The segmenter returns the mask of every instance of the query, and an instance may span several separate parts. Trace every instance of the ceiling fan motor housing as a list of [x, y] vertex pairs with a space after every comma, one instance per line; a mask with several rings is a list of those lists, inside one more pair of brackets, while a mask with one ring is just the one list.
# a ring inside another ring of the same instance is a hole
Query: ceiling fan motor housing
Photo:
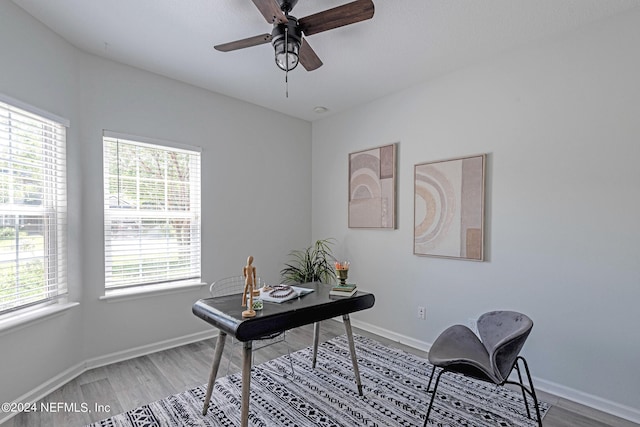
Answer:
[[296, 67], [298, 63], [299, 51], [302, 39], [302, 33], [298, 25], [298, 21], [294, 16], [286, 15], [288, 22], [280, 24], [274, 24], [272, 35], [272, 44], [275, 50], [276, 58], [276, 63], [278, 67], [286, 71], [290, 71]]
[[281, 9], [285, 14], [285, 15], [289, 13], [295, 6], [297, 4], [298, 0], [277, 0], [279, 5]]

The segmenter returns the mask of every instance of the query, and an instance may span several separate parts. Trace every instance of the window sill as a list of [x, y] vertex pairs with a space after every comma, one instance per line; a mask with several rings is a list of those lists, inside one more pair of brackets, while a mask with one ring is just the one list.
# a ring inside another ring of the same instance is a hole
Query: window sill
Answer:
[[55, 316], [80, 305], [78, 302], [64, 302], [56, 304], [51, 304], [29, 310], [19, 314], [15, 313], [0, 317], [0, 335], [10, 332], [14, 332], [19, 329], [26, 326]]
[[166, 284], [160, 284], [121, 289], [115, 289], [107, 290], [104, 296], [99, 297], [99, 300], [110, 302], [117, 301], [144, 298], [151, 296], [170, 294], [202, 289], [204, 287], [209, 285], [199, 281], [197, 282], [174, 282]]

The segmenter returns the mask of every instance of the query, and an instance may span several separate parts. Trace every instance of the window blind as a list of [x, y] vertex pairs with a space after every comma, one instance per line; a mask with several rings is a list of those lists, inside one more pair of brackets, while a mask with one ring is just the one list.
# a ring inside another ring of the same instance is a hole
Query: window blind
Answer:
[[64, 124], [41, 115], [25, 109], [25, 104], [20, 104], [21, 109], [8, 102], [3, 102], [8, 98], [3, 96], [0, 100], [0, 314], [45, 302], [54, 301], [67, 294], [66, 277], [66, 128]]
[[106, 289], [120, 288], [194, 279], [199, 279], [201, 275], [201, 205], [200, 152], [193, 150], [116, 137], [105, 132], [103, 139], [104, 156], [105, 284]]

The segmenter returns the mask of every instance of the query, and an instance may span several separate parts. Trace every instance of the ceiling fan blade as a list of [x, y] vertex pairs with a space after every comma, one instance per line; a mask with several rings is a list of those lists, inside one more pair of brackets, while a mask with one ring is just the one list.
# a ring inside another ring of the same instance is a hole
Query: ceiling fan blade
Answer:
[[357, 0], [350, 3], [320, 12], [300, 19], [299, 24], [302, 31], [307, 36], [332, 29], [362, 21], [373, 18], [374, 13], [374, 5], [372, 0]]
[[251, 37], [244, 39], [218, 45], [214, 46], [215, 49], [219, 51], [226, 52], [241, 49], [258, 45], [270, 42], [272, 37], [271, 34], [266, 33], [261, 35]]
[[322, 62], [315, 52], [303, 37], [301, 46], [299, 52], [299, 61], [307, 71], [312, 71], [318, 68], [324, 64]]
[[287, 19], [276, 0], [252, 0], [256, 7], [257, 7], [268, 23], [272, 24], [277, 23], [285, 23], [289, 21]]

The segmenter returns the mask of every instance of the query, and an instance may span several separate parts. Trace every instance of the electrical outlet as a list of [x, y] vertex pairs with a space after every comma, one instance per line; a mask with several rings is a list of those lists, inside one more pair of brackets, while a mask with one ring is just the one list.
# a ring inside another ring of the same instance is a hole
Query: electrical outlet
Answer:
[[425, 320], [426, 318], [426, 311], [425, 307], [419, 305], [417, 313], [419, 319]]

